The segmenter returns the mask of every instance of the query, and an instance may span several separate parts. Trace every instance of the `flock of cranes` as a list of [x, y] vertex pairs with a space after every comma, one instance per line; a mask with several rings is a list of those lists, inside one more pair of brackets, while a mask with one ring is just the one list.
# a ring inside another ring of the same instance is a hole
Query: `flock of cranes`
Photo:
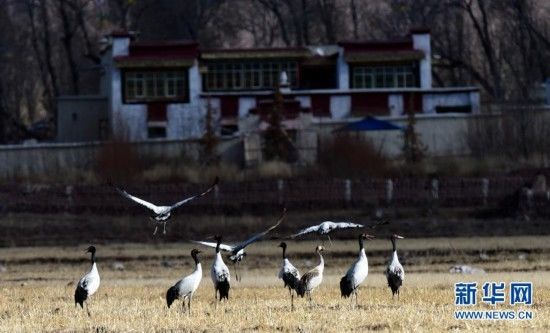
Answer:
[[[216, 242], [198, 241], [191, 242], [216, 249], [210, 272], [215, 291], [215, 298], [216, 302], [229, 299], [231, 276], [230, 272], [222, 257], [221, 251], [228, 252], [230, 261], [234, 264], [236, 281], [240, 281], [241, 277], [238, 270], [238, 265], [246, 255], [245, 248], [261, 239], [281, 224], [286, 217], [286, 208], [274, 225], [238, 244], [230, 245], [222, 243], [222, 237], [218, 235], [213, 237]], [[312, 292], [322, 284], [325, 262], [322, 254], [325, 249], [321, 244], [314, 249], [319, 258], [319, 264], [301, 276], [299, 271], [290, 261], [287, 255], [287, 243], [283, 241], [279, 245], [282, 249], [282, 263], [277, 277], [282, 280], [285, 288], [288, 288], [291, 301], [291, 310], [294, 310], [294, 294], [303, 298], [307, 296], [310, 306], [312, 303]], [[368, 276], [368, 262], [363, 241], [373, 240], [375, 236], [363, 233], [358, 236], [359, 254], [357, 258], [340, 281], [341, 296], [345, 298], [350, 297], [352, 306], [354, 296], [356, 307], [358, 303], [358, 289]], [[178, 299], [182, 299], [182, 308], [185, 312], [186, 300], [189, 314], [191, 313], [191, 303], [193, 295], [198, 288], [202, 279], [202, 267], [199, 256], [201, 252], [197, 249], [193, 249], [190, 254], [195, 263], [195, 268], [192, 273], [179, 280], [166, 291], [166, 300], [168, 308]], [[87, 300], [98, 290], [100, 283], [100, 277], [95, 259], [96, 250], [95, 246], [89, 246], [85, 252], [91, 253], [91, 270], [79, 280], [74, 296], [75, 305], [79, 304], [83, 309], [86, 304], [86, 312], [90, 315]], [[152, 218], [156, 222], [155, 233], [159, 224], [163, 224], [165, 233], [165, 225], [173, 210], [196, 198], [200, 197], [210, 192], [218, 183], [217, 177], [212, 186], [200, 194], [190, 197], [171, 206], [157, 206], [132, 195], [121, 189], [115, 188], [123, 196], [148, 208], [156, 214]], [[395, 240], [405, 238], [395, 234], [390, 237], [392, 245], [392, 256], [385, 271], [388, 285], [392, 292], [392, 299], [397, 294], [399, 300], [399, 291], [404, 279], [404, 270], [398, 258]], [[364, 225], [347, 222], [339, 222], [325, 221], [318, 225], [309, 227], [299, 231], [287, 238], [293, 239], [299, 236], [314, 232], [320, 235], [326, 235], [331, 243], [329, 232], [338, 229], [364, 228]], [[367, 227], [373, 228], [389, 222], [383, 221]]]

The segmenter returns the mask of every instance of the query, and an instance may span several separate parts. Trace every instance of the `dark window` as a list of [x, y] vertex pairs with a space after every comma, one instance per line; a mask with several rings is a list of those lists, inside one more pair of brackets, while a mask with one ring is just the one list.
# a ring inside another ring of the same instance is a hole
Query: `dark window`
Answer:
[[436, 109], [436, 113], [471, 113], [471, 105], [466, 105], [462, 106], [437, 106]]
[[394, 66], [354, 66], [352, 69], [352, 75], [351, 80], [352, 88], [388, 88], [411, 87], [419, 87], [415, 76], [415, 70], [412, 65], [398, 65]]
[[233, 62], [211, 63], [207, 65], [207, 72], [203, 77], [205, 80], [205, 90], [210, 91], [245, 90], [263, 89], [265, 90], [274, 88], [279, 81], [282, 70], [286, 72], [291, 87], [297, 87], [297, 63], [294, 61], [286, 61], [280, 60], [278, 61], [257, 61]]
[[149, 126], [148, 129], [148, 138], [165, 138], [166, 136], [166, 127], [162, 126]]
[[125, 102], [131, 103], [136, 102], [171, 101], [187, 101], [189, 96], [188, 89], [188, 77], [187, 70], [142, 71], [131, 70], [124, 72], [124, 94]]

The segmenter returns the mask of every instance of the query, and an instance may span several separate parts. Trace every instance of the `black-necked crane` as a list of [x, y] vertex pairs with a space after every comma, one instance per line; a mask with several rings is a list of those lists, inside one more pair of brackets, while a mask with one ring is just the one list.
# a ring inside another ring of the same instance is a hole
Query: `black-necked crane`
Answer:
[[213, 282], [215, 289], [215, 298], [216, 300], [219, 291], [219, 300], [221, 301], [223, 298], [228, 299], [230, 286], [230, 273], [228, 268], [224, 262], [220, 252], [220, 246], [222, 238], [221, 236], [214, 236], [217, 242], [216, 251], [216, 255], [213, 262], [211, 269], [211, 278]]
[[399, 301], [399, 290], [402, 285], [405, 275], [403, 267], [399, 261], [397, 253], [396, 240], [399, 239], [403, 239], [404, 237], [394, 234], [390, 238], [392, 245], [392, 257], [386, 269], [385, 274], [387, 278], [388, 285], [392, 292], [392, 299], [394, 299], [396, 293]]
[[91, 268], [89, 272], [82, 277], [79, 281], [74, 295], [75, 301], [75, 307], [78, 303], [83, 309], [86, 302], [86, 311], [90, 317], [90, 313], [88, 304], [87, 299], [97, 291], [100, 285], [100, 278], [95, 260], [96, 247], [90, 246], [86, 249], [86, 253], [91, 253]]
[[294, 310], [293, 299], [294, 297], [293, 292], [296, 288], [300, 280], [300, 274], [298, 270], [289, 260], [286, 255], [287, 244], [285, 242], [281, 242], [279, 246], [282, 248], [282, 254], [283, 258], [281, 268], [278, 275], [278, 278], [283, 280], [284, 283], [284, 287], [288, 287], [291, 299], [291, 310]]
[[320, 264], [303, 275], [300, 280], [297, 286], [296, 291], [299, 296], [302, 297], [307, 294], [309, 300], [310, 306], [312, 302], [311, 292], [320, 285], [323, 279], [324, 265], [324, 260], [322, 254], [324, 250], [324, 246], [317, 246], [315, 251], [319, 256]]
[[203, 196], [207, 194], [213, 190], [218, 183], [219, 179], [216, 176], [214, 183], [205, 191], [199, 194], [189, 197], [174, 204], [170, 206], [159, 206], [127, 193], [125, 190], [115, 187], [116, 190], [123, 196], [147, 208], [152, 211], [153, 215], [150, 219], [155, 222], [155, 229], [153, 235], [155, 235], [157, 231], [159, 223], [163, 225], [163, 233], [166, 234], [166, 224], [171, 216], [171, 213], [176, 209], [182, 206], [195, 199]]
[[[358, 289], [361, 283], [367, 278], [368, 274], [368, 260], [365, 252], [364, 245], [364, 240], [370, 240], [375, 237], [367, 234], [362, 234], [358, 236], [359, 244], [359, 255], [355, 262], [351, 266], [348, 270], [346, 274], [341, 278], [340, 282], [340, 286], [341, 296], [345, 298], [355, 295], [356, 305], [358, 305]], [[353, 301], [353, 297], [351, 297], [351, 301]]]
[[198, 255], [200, 251], [194, 248], [191, 252], [191, 256], [195, 263], [195, 268], [193, 272], [189, 275], [183, 278], [177, 282], [173, 286], [169, 288], [166, 294], [166, 298], [168, 309], [171, 305], [176, 299], [182, 299], [182, 310], [185, 311], [185, 300], [188, 299], [188, 310], [189, 316], [191, 313], [191, 303], [193, 295], [198, 288], [202, 278], [202, 267]]
[[[321, 236], [326, 234], [331, 245], [332, 244], [331, 239], [329, 234], [334, 230], [343, 229], [358, 228], [362, 228], [365, 226], [362, 224], [358, 224], [350, 222], [338, 222], [326, 221], [317, 225], [306, 228], [301, 230], [294, 234], [289, 237], [294, 239], [294, 238], [310, 233], [316, 233]], [[388, 220], [383, 220], [367, 227], [373, 229], [381, 225], [388, 224]]]
[[241, 281], [241, 277], [238, 271], [238, 267], [240, 263], [244, 258], [248, 254], [244, 251], [247, 246], [258, 241], [267, 234], [271, 231], [279, 226], [284, 219], [286, 215], [286, 207], [282, 214], [274, 225], [263, 231], [254, 235], [245, 241], [236, 245], [220, 244], [212, 242], [200, 241], [192, 241], [192, 242], [210, 247], [217, 248], [230, 253], [229, 259], [231, 260], [234, 265], [235, 271], [235, 276], [237, 281]]

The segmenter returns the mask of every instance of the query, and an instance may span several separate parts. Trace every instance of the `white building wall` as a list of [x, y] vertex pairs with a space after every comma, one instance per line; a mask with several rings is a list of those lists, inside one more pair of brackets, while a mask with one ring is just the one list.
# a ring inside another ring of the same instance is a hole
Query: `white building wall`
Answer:
[[188, 72], [189, 86], [189, 91], [190, 95], [189, 104], [196, 105], [200, 105], [200, 94], [202, 90], [202, 78], [199, 69], [199, 65], [198, 60], [194, 60], [193, 65], [189, 68]]
[[463, 92], [465, 93], [441, 94], [423, 94], [423, 113], [432, 114], [436, 114], [436, 106], [465, 106], [472, 105], [471, 96], [470, 92]]
[[197, 105], [185, 104], [169, 104], [167, 107], [167, 122], [166, 135], [168, 139], [180, 139], [197, 138], [202, 136], [204, 132], [205, 109]]
[[432, 86], [431, 59], [431, 38], [429, 33], [412, 33], [413, 47], [414, 49], [423, 51], [425, 56], [419, 63], [420, 83], [421, 88], [426, 89], [430, 89]]
[[[112, 41], [111, 55], [106, 59], [105, 64], [108, 69], [108, 79], [110, 83], [109, 95], [110, 115], [112, 133], [131, 141], [145, 140], [148, 136], [147, 109], [147, 104], [124, 104], [122, 98], [122, 81], [121, 72], [114, 63], [113, 58], [117, 56], [124, 56], [129, 54], [130, 37], [114, 37]], [[196, 59], [188, 71], [189, 93], [189, 103], [167, 104], [167, 111], [166, 137], [170, 139], [184, 139], [202, 137], [204, 126], [203, 122], [205, 111], [202, 105], [200, 96], [202, 85], [198, 62]], [[219, 110], [219, 99], [217, 107]]]
[[250, 109], [255, 108], [256, 106], [256, 98], [254, 97], [240, 97], [238, 102], [239, 104], [238, 114], [240, 119], [241, 118], [246, 117], [249, 113]]
[[349, 116], [351, 112], [351, 96], [347, 95], [335, 95], [330, 97], [330, 111], [332, 119], [342, 119]]
[[344, 52], [343, 48], [339, 48], [339, 51], [337, 60], [337, 64], [338, 88], [341, 90], [346, 90], [350, 88], [349, 83], [350, 78], [349, 75], [349, 66], [344, 57]]
[[142, 140], [147, 138], [147, 111], [145, 105], [139, 104], [123, 104], [122, 97], [122, 79], [120, 69], [116, 67], [113, 58], [119, 56], [125, 56], [129, 54], [130, 37], [115, 37], [112, 37], [112, 46], [109, 54], [105, 59], [105, 65], [108, 75], [108, 79], [110, 83], [109, 91], [110, 125], [113, 135], [132, 141]]
[[147, 139], [148, 134], [147, 131], [147, 109], [145, 104], [125, 104], [119, 106], [118, 110], [115, 113], [117, 118], [115, 118], [115, 125], [116, 133], [120, 135], [124, 138], [130, 141], [138, 141]]
[[303, 108], [311, 108], [311, 96], [296, 96], [295, 99], [300, 102], [300, 106]]
[[390, 94], [388, 97], [388, 103], [390, 111], [390, 115], [393, 116], [398, 116], [403, 114], [404, 112], [404, 108], [403, 95], [401, 94]]

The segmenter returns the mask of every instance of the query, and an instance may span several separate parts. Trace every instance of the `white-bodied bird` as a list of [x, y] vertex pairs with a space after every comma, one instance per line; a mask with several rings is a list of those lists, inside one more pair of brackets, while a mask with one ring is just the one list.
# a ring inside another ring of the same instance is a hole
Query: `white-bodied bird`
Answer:
[[311, 233], [316, 233], [320, 235], [326, 235], [328, 238], [330, 243], [332, 244], [329, 234], [331, 231], [338, 229], [361, 228], [365, 225], [348, 222], [339, 222], [325, 221], [318, 225], [313, 226], [303, 229], [289, 237], [293, 238], [297, 238], [296, 237]]
[[74, 296], [75, 300], [75, 307], [78, 303], [83, 309], [86, 302], [86, 310], [89, 317], [90, 315], [87, 299], [97, 291], [100, 285], [100, 278], [95, 260], [96, 247], [92, 246], [89, 246], [86, 251], [86, 253], [91, 253], [91, 263], [92, 265], [90, 271], [79, 280]]
[[392, 257], [386, 269], [385, 274], [387, 278], [388, 285], [392, 292], [392, 300], [394, 297], [396, 293], [399, 301], [399, 290], [404, 280], [405, 276], [403, 267], [399, 261], [396, 248], [396, 240], [405, 238], [399, 235], [393, 234], [390, 238], [392, 245], [393, 250]]
[[213, 190], [218, 183], [219, 180], [217, 176], [214, 182], [206, 191], [190, 197], [180, 201], [170, 206], [158, 206], [154, 204], [132, 195], [128, 193], [124, 190], [117, 187], [114, 188], [123, 196], [147, 208], [152, 211], [154, 215], [150, 218], [156, 223], [155, 228], [153, 235], [155, 235], [158, 228], [158, 224], [163, 224], [163, 233], [166, 234], [166, 224], [171, 215], [172, 212], [179, 207], [195, 199], [203, 196], [207, 194]]
[[[341, 296], [345, 298], [355, 295], [356, 305], [358, 305], [358, 289], [361, 283], [367, 278], [368, 274], [368, 260], [365, 252], [363, 240], [370, 240], [375, 237], [367, 234], [360, 234], [359, 237], [359, 256], [349, 269], [345, 275], [341, 278], [340, 283]], [[353, 298], [350, 299], [353, 301]]]
[[215, 298], [216, 300], [219, 291], [219, 300], [220, 302], [223, 298], [228, 299], [230, 286], [230, 273], [228, 268], [224, 262], [220, 252], [221, 236], [214, 236], [217, 242], [216, 249], [216, 256], [214, 259], [211, 269], [211, 278], [213, 282], [215, 289]]
[[309, 299], [310, 306], [312, 302], [311, 292], [320, 285], [323, 279], [324, 265], [324, 260], [321, 253], [325, 250], [323, 246], [316, 246], [316, 252], [319, 256], [320, 264], [303, 275], [300, 280], [297, 286], [296, 291], [299, 296], [303, 298], [306, 293]]
[[284, 287], [288, 287], [291, 299], [291, 310], [294, 310], [293, 299], [294, 297], [293, 292], [296, 288], [300, 280], [300, 274], [298, 270], [289, 260], [286, 255], [287, 244], [285, 242], [281, 242], [279, 246], [282, 248], [282, 254], [283, 258], [280, 270], [278, 276], [278, 278], [283, 280], [284, 284]]
[[191, 256], [195, 263], [195, 270], [191, 274], [176, 282], [176, 284], [169, 288], [166, 294], [166, 298], [168, 309], [171, 305], [176, 299], [182, 299], [182, 310], [185, 311], [185, 300], [188, 299], [188, 310], [189, 316], [191, 313], [191, 302], [193, 295], [198, 288], [202, 278], [202, 267], [198, 255], [200, 251], [194, 248], [191, 252]]
[[229, 259], [232, 261], [235, 267], [236, 277], [237, 281], [240, 281], [240, 276], [238, 273], [238, 266], [247, 254], [244, 250], [248, 246], [253, 243], [258, 241], [267, 234], [274, 229], [279, 226], [284, 219], [286, 215], [286, 209], [284, 209], [282, 214], [275, 224], [263, 231], [254, 235], [245, 241], [241, 243], [233, 245], [224, 244], [220, 244], [212, 242], [200, 241], [192, 241], [192, 242], [206, 246], [212, 247], [214, 248], [218, 247], [222, 250], [230, 253]]

